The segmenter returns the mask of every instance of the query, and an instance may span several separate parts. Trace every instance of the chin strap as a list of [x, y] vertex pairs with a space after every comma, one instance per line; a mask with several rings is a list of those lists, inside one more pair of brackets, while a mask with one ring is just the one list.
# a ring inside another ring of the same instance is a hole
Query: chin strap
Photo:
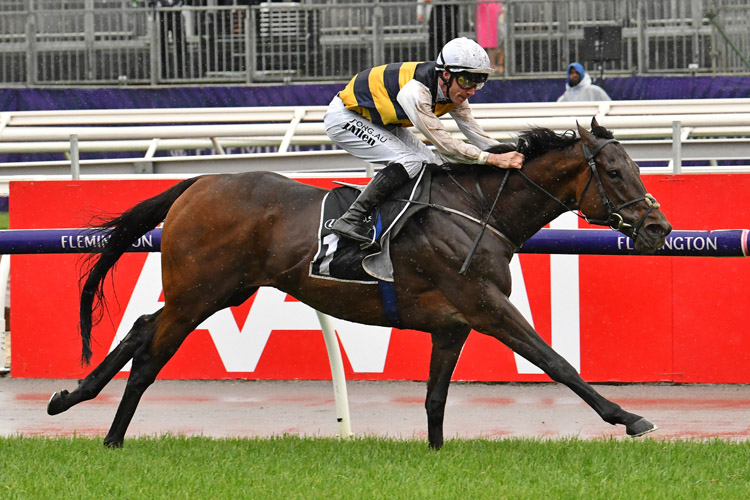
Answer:
[[[445, 97], [448, 102], [452, 102], [449, 95], [451, 86], [456, 77], [453, 73], [449, 71], [450, 78], [446, 79], [443, 72], [447, 70], [441, 70], [438, 75], [441, 81], [442, 81], [446, 84], [446, 88], [447, 92]], [[437, 93], [436, 95], [436, 103], [437, 101]]]

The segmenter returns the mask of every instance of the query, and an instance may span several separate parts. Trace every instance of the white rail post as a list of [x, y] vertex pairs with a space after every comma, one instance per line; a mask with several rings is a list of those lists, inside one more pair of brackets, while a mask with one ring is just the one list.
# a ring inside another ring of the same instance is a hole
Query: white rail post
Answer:
[[279, 146], [278, 153], [285, 153], [287, 152], [292, 139], [296, 131], [297, 126], [304, 118], [306, 114], [305, 108], [300, 107], [295, 109], [293, 118], [291, 121]]
[[335, 404], [340, 437], [344, 439], [354, 436], [351, 430], [351, 423], [349, 409], [345, 375], [343, 366], [343, 362], [336, 334], [331, 322], [330, 317], [316, 310], [317, 315], [323, 332], [330, 364], [334, 389]]
[[6, 363], [6, 358], [7, 354], [5, 348], [9, 331], [5, 327], [6, 323], [5, 312], [5, 306], [7, 295], [6, 296], [9, 283], [10, 259], [10, 255], [2, 255], [0, 258], [0, 333], [3, 333], [0, 336], [0, 374], [9, 371], [10, 367], [10, 362]]
[[681, 157], [682, 127], [681, 121], [672, 121], [672, 137], [673, 141], [672, 150], [673, 155], [672, 164], [673, 174], [681, 174]]
[[80, 167], [79, 154], [78, 135], [74, 134], [70, 134], [70, 156], [71, 176], [73, 180], [80, 180]]

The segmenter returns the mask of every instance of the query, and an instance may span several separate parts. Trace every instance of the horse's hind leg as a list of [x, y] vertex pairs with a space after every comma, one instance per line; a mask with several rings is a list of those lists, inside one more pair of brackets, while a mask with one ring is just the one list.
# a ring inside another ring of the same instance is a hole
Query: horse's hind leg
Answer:
[[463, 347], [470, 332], [469, 326], [449, 331], [432, 334], [432, 347], [429, 377], [427, 383], [427, 394], [425, 404], [428, 422], [428, 439], [430, 447], [434, 449], [440, 449], [443, 445], [443, 425], [445, 408], [450, 381]]
[[60, 390], [53, 394], [48, 403], [47, 410], [48, 415], [55, 415], [65, 411], [78, 403], [95, 398], [106, 385], [134, 355], [138, 348], [148, 344], [153, 336], [161, 309], [154, 314], [141, 316], [134, 324], [132, 328], [123, 340], [105, 358], [92, 372], [79, 382], [78, 387], [71, 392]]
[[133, 361], [132, 369], [114, 419], [109, 431], [104, 441], [105, 446], [119, 447], [123, 445], [124, 436], [144, 392], [152, 384], [163, 367], [176, 352], [184, 340], [200, 322], [176, 320], [165, 308], [158, 322], [157, 330], [151, 341], [136, 352]]

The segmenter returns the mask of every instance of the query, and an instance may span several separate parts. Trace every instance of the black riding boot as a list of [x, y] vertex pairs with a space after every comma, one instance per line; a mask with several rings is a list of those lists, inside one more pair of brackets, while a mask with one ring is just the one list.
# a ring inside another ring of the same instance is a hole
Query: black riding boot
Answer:
[[364, 222], [365, 218], [370, 211], [396, 189], [409, 179], [409, 175], [401, 164], [391, 163], [375, 175], [344, 215], [335, 221], [332, 227], [332, 231], [340, 236], [364, 243], [372, 243], [373, 238], [368, 236], [369, 230]]

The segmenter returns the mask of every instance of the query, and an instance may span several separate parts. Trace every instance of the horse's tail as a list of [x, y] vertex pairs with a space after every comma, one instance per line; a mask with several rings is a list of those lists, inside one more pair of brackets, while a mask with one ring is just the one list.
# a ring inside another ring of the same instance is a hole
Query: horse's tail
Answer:
[[194, 177], [185, 180], [156, 196], [141, 202], [115, 218], [98, 222], [93, 230], [96, 233], [102, 232], [107, 234], [106, 242], [99, 254], [93, 254], [90, 258], [90, 266], [80, 279], [85, 282], [81, 290], [80, 309], [80, 332], [82, 340], [82, 363], [88, 364], [92, 355], [91, 346], [91, 333], [93, 325], [101, 320], [105, 308], [104, 291], [104, 279], [122, 255], [142, 236], [162, 222], [175, 201], [201, 177]]

